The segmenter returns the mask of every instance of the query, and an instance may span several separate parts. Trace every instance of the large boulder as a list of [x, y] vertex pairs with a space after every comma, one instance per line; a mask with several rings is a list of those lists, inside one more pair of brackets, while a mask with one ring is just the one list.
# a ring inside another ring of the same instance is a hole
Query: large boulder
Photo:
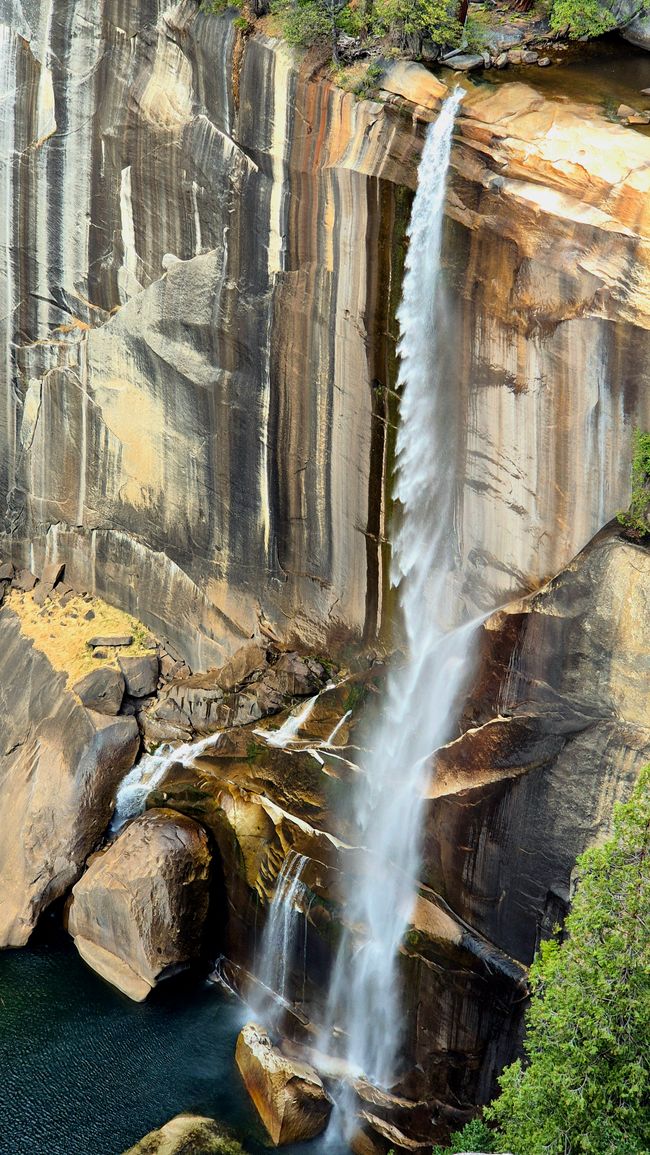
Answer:
[[249, 1023], [241, 1030], [236, 1047], [236, 1062], [247, 1090], [269, 1135], [276, 1146], [309, 1140], [323, 1131], [329, 1118], [332, 1104], [316, 1071], [308, 1065], [285, 1055], [273, 1045], [267, 1032], [257, 1024]]
[[242, 1149], [239, 1143], [226, 1135], [215, 1121], [205, 1117], [184, 1114], [176, 1117], [159, 1129], [150, 1133], [123, 1155], [240, 1155]]
[[130, 824], [113, 844], [93, 858], [85, 874], [74, 888], [68, 914], [68, 928], [82, 957], [93, 969], [135, 1001], [142, 1001], [161, 978], [175, 973], [200, 955], [208, 906], [211, 855], [206, 832], [191, 819], [167, 810], [151, 810]]
[[115, 715], [119, 714], [125, 692], [125, 681], [121, 672], [109, 666], [104, 666], [88, 673], [73, 686], [74, 691], [80, 699], [84, 706], [99, 713], [109, 715]]
[[86, 709], [67, 687], [65, 672], [55, 670], [45, 655], [23, 634], [18, 616], [5, 604], [0, 614], [0, 947], [25, 945], [43, 909], [67, 892], [79, 876], [89, 854], [96, 848], [109, 820], [118, 783], [133, 764], [139, 745], [138, 726], [133, 718], [105, 716]]

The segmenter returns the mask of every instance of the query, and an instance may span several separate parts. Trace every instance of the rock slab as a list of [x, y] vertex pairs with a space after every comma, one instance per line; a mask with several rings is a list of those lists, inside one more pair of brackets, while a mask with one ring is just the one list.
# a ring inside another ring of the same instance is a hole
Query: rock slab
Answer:
[[321, 1133], [327, 1124], [332, 1106], [319, 1075], [312, 1067], [286, 1056], [272, 1044], [270, 1037], [262, 1027], [249, 1022], [241, 1031], [236, 1045], [236, 1062], [247, 1090], [269, 1135], [276, 1146], [308, 1140]]
[[113, 844], [93, 858], [85, 874], [74, 888], [68, 914], [68, 928], [82, 957], [95, 971], [135, 1001], [143, 1001], [159, 980], [183, 968], [200, 955], [208, 908], [211, 855], [206, 832], [193, 820], [163, 809], [150, 811], [131, 823]]

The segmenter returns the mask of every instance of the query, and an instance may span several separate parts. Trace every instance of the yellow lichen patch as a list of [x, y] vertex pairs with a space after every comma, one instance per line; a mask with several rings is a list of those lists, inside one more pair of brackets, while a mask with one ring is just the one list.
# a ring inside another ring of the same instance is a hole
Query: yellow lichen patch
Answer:
[[[33, 594], [13, 591], [7, 603], [20, 619], [22, 632], [31, 639], [36, 649], [44, 653], [54, 668], [67, 674], [68, 685], [73, 685], [84, 675], [101, 666], [117, 667], [117, 656], [139, 656], [152, 651], [152, 640], [146, 627], [133, 617], [95, 597], [87, 600], [76, 595], [64, 607], [56, 597], [40, 606], [35, 602]], [[95, 658], [88, 641], [94, 636], [132, 635], [133, 641], [129, 646], [107, 648], [102, 651], [108, 655], [104, 658]], [[86, 617], [92, 611], [94, 618]]]

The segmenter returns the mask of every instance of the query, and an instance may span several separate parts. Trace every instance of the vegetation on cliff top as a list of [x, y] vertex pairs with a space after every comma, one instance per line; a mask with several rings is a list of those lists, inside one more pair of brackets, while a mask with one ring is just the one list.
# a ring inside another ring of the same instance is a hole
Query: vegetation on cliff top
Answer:
[[509, 1151], [516, 1155], [647, 1155], [650, 1151], [650, 918], [650, 765], [642, 772], [629, 802], [615, 808], [613, 837], [602, 846], [587, 851], [578, 860], [578, 885], [565, 929], [566, 941], [545, 941], [531, 970], [532, 1000], [526, 1017], [525, 1059], [509, 1066], [500, 1078], [501, 1094], [483, 1114], [497, 1128], [488, 1147], [489, 1132], [471, 1133], [470, 1128], [485, 1128], [483, 1121], [468, 1125], [448, 1151], [473, 1150], [465, 1144], [479, 1139], [483, 1150]]
[[[373, 42], [384, 50], [418, 55], [413, 42], [427, 43], [429, 53], [462, 46], [471, 50], [477, 48], [507, 21], [516, 20], [522, 32], [537, 30], [543, 25], [549, 34], [570, 39], [595, 38], [617, 27], [619, 22], [613, 12], [611, 0], [485, 0], [484, 4], [465, 0], [201, 0], [202, 10], [213, 13], [223, 11], [228, 7], [253, 8], [256, 14], [271, 11], [278, 19], [282, 34], [289, 43], [309, 47], [321, 44], [330, 48], [334, 62], [339, 63], [339, 48], [342, 35], [359, 39], [366, 45]], [[640, 0], [633, 17], [650, 11], [650, 0]]]

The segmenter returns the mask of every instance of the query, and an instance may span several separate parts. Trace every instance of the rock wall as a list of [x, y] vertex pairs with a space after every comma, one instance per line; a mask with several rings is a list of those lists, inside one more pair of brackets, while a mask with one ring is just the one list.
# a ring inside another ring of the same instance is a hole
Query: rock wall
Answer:
[[[3, 403], [0, 407], [0, 491], [6, 537], [15, 557], [36, 567], [64, 556], [71, 579], [137, 614], [197, 668], [217, 664], [261, 625], [317, 648], [374, 638], [382, 620], [388, 396], [395, 379], [395, 309], [400, 287], [404, 231], [424, 128], [445, 88], [415, 64], [394, 67], [380, 102], [361, 102], [330, 85], [280, 43], [258, 33], [241, 43], [229, 16], [205, 17], [194, 0], [179, 3], [11, 0], [0, 24], [0, 195], [8, 211], [0, 255]], [[556, 572], [627, 497], [630, 427], [647, 421], [649, 141], [586, 110], [549, 102], [521, 85], [469, 93], [460, 123], [449, 199], [448, 446], [456, 475], [466, 600], [488, 607]]]

